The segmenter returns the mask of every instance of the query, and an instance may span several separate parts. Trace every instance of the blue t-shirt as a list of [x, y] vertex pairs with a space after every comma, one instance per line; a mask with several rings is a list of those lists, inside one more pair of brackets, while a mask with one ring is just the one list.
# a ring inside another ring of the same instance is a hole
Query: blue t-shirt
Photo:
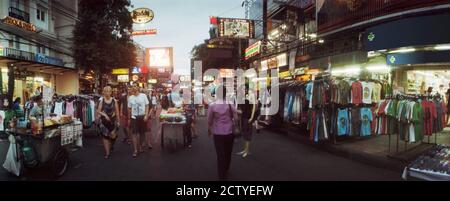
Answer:
[[361, 136], [370, 136], [371, 134], [371, 122], [373, 121], [372, 110], [371, 112], [370, 108], [362, 108], [361, 111]]
[[314, 83], [310, 82], [306, 85], [306, 100], [310, 101], [312, 98], [312, 94], [313, 84]]
[[338, 136], [348, 135], [349, 133], [350, 128], [349, 121], [349, 116], [348, 109], [339, 109], [338, 114], [338, 119], [337, 123], [338, 129]]

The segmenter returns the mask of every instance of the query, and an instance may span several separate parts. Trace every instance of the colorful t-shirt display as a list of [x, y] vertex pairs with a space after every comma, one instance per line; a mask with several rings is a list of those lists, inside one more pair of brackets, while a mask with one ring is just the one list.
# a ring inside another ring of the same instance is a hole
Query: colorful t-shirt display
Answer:
[[351, 94], [352, 100], [351, 100], [353, 104], [358, 105], [362, 103], [362, 86], [361, 82], [357, 81], [356, 81], [352, 83], [351, 90]]
[[370, 136], [371, 134], [371, 122], [373, 121], [373, 117], [372, 112], [370, 109], [371, 108], [361, 108], [361, 116], [360, 114], [361, 120], [361, 136]]
[[361, 85], [362, 83], [363, 93], [362, 92], [363, 96], [362, 102], [365, 104], [371, 104], [372, 102], [372, 96], [373, 88], [373, 84], [369, 82], [362, 82]]
[[337, 123], [338, 129], [338, 134], [339, 136], [348, 135], [350, 130], [350, 126], [349, 117], [348, 109], [340, 109], [338, 113], [338, 119]]
[[379, 102], [381, 99], [381, 95], [382, 85], [378, 83], [374, 83], [373, 86], [373, 92], [372, 101], [375, 102]]

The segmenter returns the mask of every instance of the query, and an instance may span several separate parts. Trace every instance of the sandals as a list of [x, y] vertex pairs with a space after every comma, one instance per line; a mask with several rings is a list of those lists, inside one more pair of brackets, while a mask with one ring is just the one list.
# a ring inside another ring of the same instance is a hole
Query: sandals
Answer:
[[110, 159], [110, 155], [105, 155], [104, 158], [105, 160]]
[[133, 158], [137, 158], [138, 154], [136, 151], [134, 154], [133, 152]]

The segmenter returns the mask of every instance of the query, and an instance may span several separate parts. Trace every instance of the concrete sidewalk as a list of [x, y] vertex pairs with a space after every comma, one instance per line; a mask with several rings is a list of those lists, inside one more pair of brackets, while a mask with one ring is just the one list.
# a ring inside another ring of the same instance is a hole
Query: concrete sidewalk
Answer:
[[284, 135], [303, 144], [307, 144], [321, 150], [360, 162], [377, 167], [389, 169], [395, 171], [402, 171], [407, 165], [434, 145], [435, 141], [438, 144], [450, 144], [450, 128], [447, 128], [442, 132], [429, 138], [427, 137], [421, 142], [413, 144], [405, 144], [405, 142], [398, 140], [398, 146], [397, 143], [397, 135], [387, 135], [375, 136], [367, 138], [352, 138], [337, 140], [336, 144], [330, 140], [330, 142], [315, 144], [310, 141], [308, 136], [303, 133], [300, 133], [296, 128], [291, 127], [281, 130], [265, 129], [274, 134]]

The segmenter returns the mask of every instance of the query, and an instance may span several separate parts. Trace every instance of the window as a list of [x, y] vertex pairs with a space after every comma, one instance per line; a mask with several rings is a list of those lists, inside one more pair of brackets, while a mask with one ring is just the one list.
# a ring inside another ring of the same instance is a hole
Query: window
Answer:
[[46, 48], [42, 46], [37, 46], [37, 53], [40, 54], [46, 54]]
[[16, 36], [15, 35], [14, 41], [15, 39], [15, 49], [21, 50], [20, 49], [20, 37]]
[[41, 9], [38, 8], [36, 14], [37, 14], [36, 17], [37, 19], [43, 22], [45, 22], [45, 12]]

